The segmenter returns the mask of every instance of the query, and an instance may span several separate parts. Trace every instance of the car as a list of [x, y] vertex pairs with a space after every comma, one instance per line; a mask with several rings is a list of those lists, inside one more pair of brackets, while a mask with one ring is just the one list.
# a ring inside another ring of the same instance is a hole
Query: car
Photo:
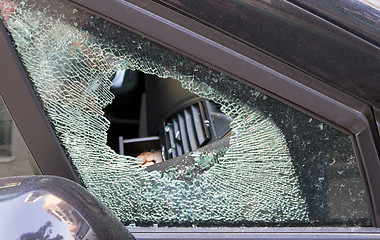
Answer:
[[379, 170], [379, 81], [379, 10], [361, 1], [275, 1], [267, 0], [245, 1], [127, 0], [92, 1], [84, 0], [60, 1], [19, 0], [0, 2], [2, 13], [2, 38], [0, 44], [2, 77], [0, 91], [4, 103], [3, 152], [3, 170], [19, 164], [19, 156], [23, 151], [25, 171], [19, 174], [40, 174], [61, 176], [78, 182], [111, 210], [137, 239], [200, 239], [281, 238], [378, 239], [380, 192], [377, 187]]

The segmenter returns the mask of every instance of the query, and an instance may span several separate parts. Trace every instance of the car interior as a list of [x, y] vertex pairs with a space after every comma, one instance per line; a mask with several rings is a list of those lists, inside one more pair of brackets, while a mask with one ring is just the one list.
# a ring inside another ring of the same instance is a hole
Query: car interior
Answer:
[[114, 102], [105, 108], [105, 115], [110, 122], [107, 143], [116, 153], [135, 157], [143, 152], [152, 151], [161, 151], [163, 162], [149, 167], [147, 170], [160, 169], [179, 161], [183, 162], [188, 154], [200, 148], [205, 148], [209, 150], [217, 148], [228, 147], [228, 138], [230, 130], [230, 117], [221, 112], [219, 105], [198, 96], [181, 87], [180, 82], [174, 79], [164, 79], [137, 71], [127, 70], [119, 70], [112, 77], [112, 84], [111, 90], [115, 96]]

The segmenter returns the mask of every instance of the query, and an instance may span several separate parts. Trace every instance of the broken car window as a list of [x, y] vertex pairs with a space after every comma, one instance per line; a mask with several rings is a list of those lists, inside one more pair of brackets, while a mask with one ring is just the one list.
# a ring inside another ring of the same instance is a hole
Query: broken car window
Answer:
[[[9, 0], [1, 2], [2, 20], [8, 30], [38, 96], [62, 145], [86, 188], [111, 209], [116, 216], [127, 225], [148, 226], [255, 226], [371, 226], [363, 186], [349, 136], [254, 89], [230, 77], [125, 29], [59, 1]], [[120, 131], [121, 143], [124, 147], [124, 138], [133, 139], [146, 138], [159, 140], [158, 146], [150, 146], [133, 155], [120, 155], [110, 139], [109, 129], [112, 133]], [[141, 161], [137, 154], [160, 151], [164, 161], [145, 168], [140, 167]], [[179, 86], [185, 93], [175, 95]], [[117, 103], [121, 107], [116, 110], [111, 106]]]

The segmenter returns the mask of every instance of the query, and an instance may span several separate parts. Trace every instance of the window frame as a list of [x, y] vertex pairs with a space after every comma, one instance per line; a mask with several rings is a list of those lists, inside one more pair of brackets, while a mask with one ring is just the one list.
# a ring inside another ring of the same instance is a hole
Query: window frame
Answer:
[[0, 21], [0, 71], [2, 74], [0, 82], [0, 94], [12, 118], [20, 132], [31, 154], [42, 174], [47, 175], [52, 175], [64, 177], [77, 182], [80, 182], [73, 169], [55, 133], [27, 76], [24, 68], [16, 52], [13, 47], [3, 23]]
[[[376, 125], [370, 106], [330, 86], [307, 74], [237, 40], [180, 14], [148, 0], [130, 1], [109, 0], [105, 1], [79, 0], [70, 0], [77, 6], [183, 54], [256, 88], [261, 91], [285, 103], [349, 134], [352, 138], [355, 153], [364, 184], [369, 204], [372, 221], [375, 227], [380, 227], [380, 190], [375, 186], [380, 179], [380, 166], [377, 145], [379, 141]], [[42, 108], [27, 77], [3, 25], [0, 23], [1, 36], [0, 40], [1, 70], [4, 74], [0, 83], [0, 93], [43, 174], [56, 175], [79, 181]], [[336, 234], [353, 233], [345, 235], [346, 239], [366, 239], [370, 233], [380, 234], [380, 229], [372, 228], [331, 228], [327, 227], [315, 228], [269, 228], [128, 228], [139, 239], [177, 239], [181, 237], [189, 239], [209, 238], [213, 239], [260, 238], [264, 236], [269, 238], [288, 237], [295, 239], [304, 237], [305, 233], [311, 238], [323, 233], [326, 239], [335, 239]], [[4, 81], [10, 78], [14, 81]], [[38, 135], [39, 142], [35, 141]], [[337, 31], [343, 31], [337, 27]]]
[[[211, 67], [249, 85], [253, 86], [264, 93], [342, 131], [351, 135], [355, 154], [366, 190], [373, 222], [375, 227], [380, 227], [380, 197], [380, 191], [376, 189], [376, 183], [380, 178], [375, 176], [380, 170], [380, 164], [377, 145], [380, 137], [375, 133], [376, 127], [371, 107], [365, 103], [339, 90], [328, 85], [313, 77], [266, 54], [220, 32], [150, 0], [131, 0], [125, 1], [113, 0], [96, 2], [89, 0], [67, 0], [88, 11], [89, 11], [125, 28], [135, 32]], [[346, 37], [354, 38], [357, 42], [357, 37], [330, 23], [325, 23]], [[324, 21], [316, 17], [316, 21]]]

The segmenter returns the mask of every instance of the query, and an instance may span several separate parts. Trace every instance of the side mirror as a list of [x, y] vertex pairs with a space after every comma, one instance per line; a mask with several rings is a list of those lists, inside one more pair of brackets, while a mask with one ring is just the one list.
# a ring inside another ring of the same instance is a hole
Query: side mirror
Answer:
[[53, 176], [28, 176], [24, 177], [13, 177], [0, 179], [0, 225], [2, 230], [0, 232], [0, 239], [18, 239], [22, 240], [35, 239], [57, 240], [68, 239], [98, 240], [109, 239], [135, 239], [119, 220], [92, 195], [79, 185], [67, 179]]

